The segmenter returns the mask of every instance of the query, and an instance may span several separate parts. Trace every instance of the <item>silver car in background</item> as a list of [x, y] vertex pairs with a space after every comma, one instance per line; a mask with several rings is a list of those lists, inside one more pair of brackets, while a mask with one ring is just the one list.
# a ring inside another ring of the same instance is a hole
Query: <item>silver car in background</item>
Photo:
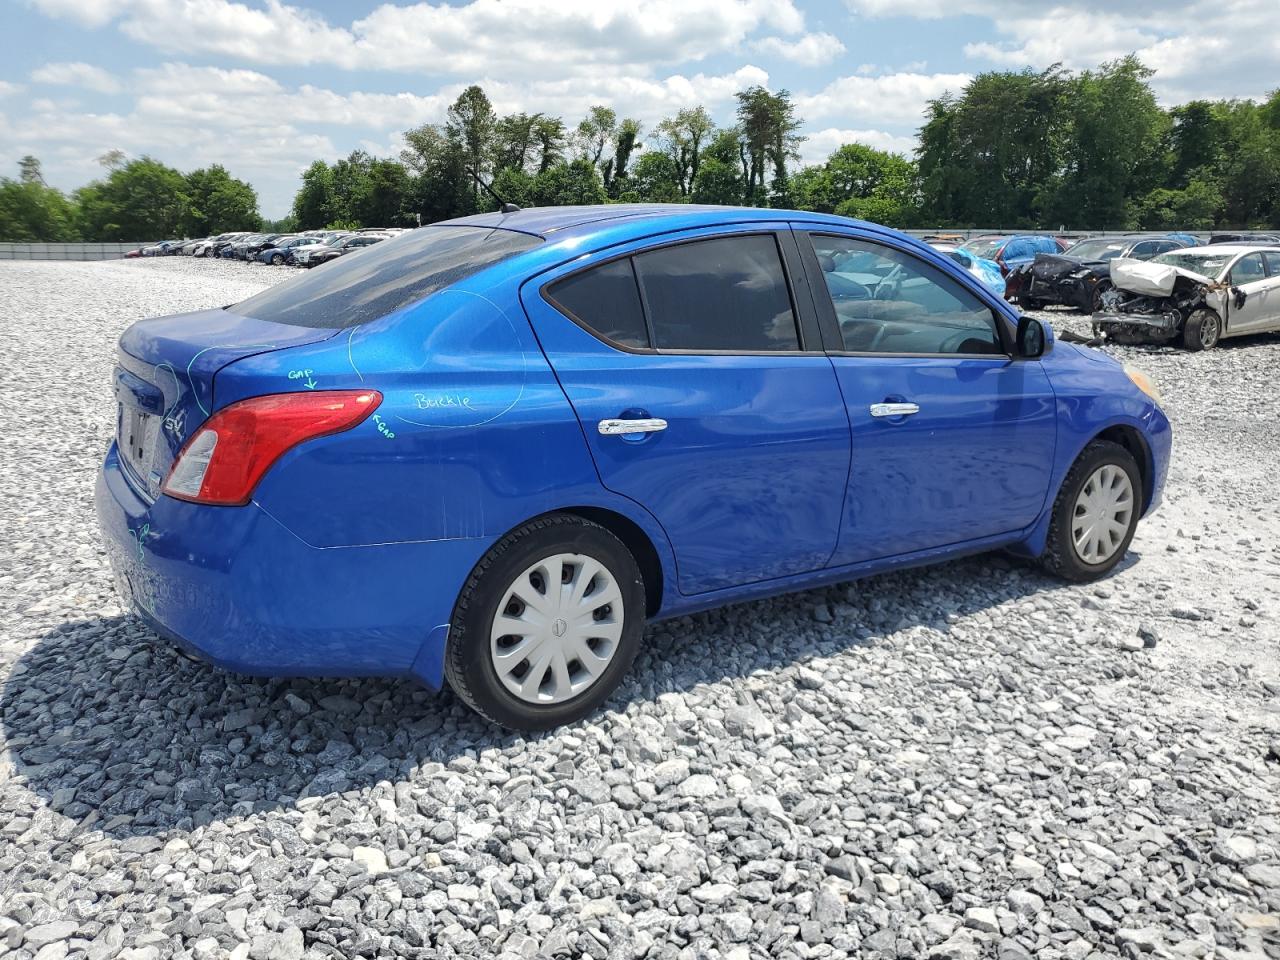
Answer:
[[1114, 288], [1102, 295], [1102, 308], [1092, 315], [1093, 332], [1118, 343], [1165, 342], [1177, 339], [1190, 351], [1209, 349], [1225, 338], [1280, 330], [1280, 246], [1257, 244], [1216, 244], [1164, 253], [1148, 261], [1119, 258], [1111, 261], [1111, 278]]

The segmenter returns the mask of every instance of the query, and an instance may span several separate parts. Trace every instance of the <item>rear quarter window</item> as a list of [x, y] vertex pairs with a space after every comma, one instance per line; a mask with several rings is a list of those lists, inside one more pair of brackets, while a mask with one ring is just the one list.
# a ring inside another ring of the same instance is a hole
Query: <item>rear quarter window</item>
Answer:
[[428, 226], [357, 249], [294, 279], [268, 289], [228, 308], [241, 315], [278, 323], [315, 328], [342, 329], [371, 322], [513, 256], [538, 246], [542, 238], [506, 230], [464, 226]]

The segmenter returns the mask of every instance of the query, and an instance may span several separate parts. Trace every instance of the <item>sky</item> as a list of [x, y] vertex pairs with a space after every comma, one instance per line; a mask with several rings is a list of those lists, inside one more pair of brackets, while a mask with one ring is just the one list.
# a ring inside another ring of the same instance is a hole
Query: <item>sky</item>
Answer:
[[481, 83], [499, 112], [544, 111], [574, 124], [597, 102], [643, 122], [647, 134], [663, 116], [702, 103], [721, 124], [732, 121], [735, 92], [753, 84], [792, 91], [803, 123], [802, 161], [815, 163], [849, 140], [910, 154], [927, 100], [962, 89], [974, 74], [991, 69], [1043, 68], [1055, 62], [1081, 70], [1135, 51], [1157, 73], [1152, 83], [1165, 106], [1200, 97], [1262, 98], [1280, 84], [1280, 0], [1073, 0], [603, 0], [435, 0], [288, 2], [284, 0], [0, 0], [0, 175], [14, 176], [23, 154], [40, 157], [47, 182], [68, 191], [102, 174], [96, 158], [111, 149], [153, 157], [185, 171], [218, 162], [257, 188], [263, 214], [275, 219], [288, 213], [301, 171], [316, 158], [333, 161], [359, 147], [379, 156], [397, 156], [403, 129], [443, 119], [448, 106], [468, 83]]

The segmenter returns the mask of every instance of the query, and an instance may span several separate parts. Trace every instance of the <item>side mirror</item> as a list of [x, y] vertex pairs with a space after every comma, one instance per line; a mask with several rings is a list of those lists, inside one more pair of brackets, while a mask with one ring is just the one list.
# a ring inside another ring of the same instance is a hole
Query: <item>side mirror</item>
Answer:
[[1045, 321], [1023, 315], [1019, 320], [1015, 341], [1015, 356], [1020, 359], [1036, 359], [1047, 353], [1051, 348], [1053, 337], [1052, 329]]

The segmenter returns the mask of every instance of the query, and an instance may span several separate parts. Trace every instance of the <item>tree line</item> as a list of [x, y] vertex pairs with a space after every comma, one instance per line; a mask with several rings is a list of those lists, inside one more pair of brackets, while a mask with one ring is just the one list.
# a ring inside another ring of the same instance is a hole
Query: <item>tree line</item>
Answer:
[[129, 160], [116, 150], [101, 159], [107, 175], [67, 196], [44, 183], [36, 157], [23, 158], [17, 179], [0, 178], [0, 240], [131, 240], [266, 228], [285, 230], [412, 225], [492, 210], [505, 201], [519, 206], [643, 202], [739, 204], [833, 212], [898, 227], [1124, 229], [1274, 228], [1280, 225], [1280, 90], [1261, 103], [1247, 100], [1197, 100], [1164, 110], [1151, 89], [1152, 72], [1131, 56], [1080, 73], [1061, 69], [983, 72], [964, 88], [928, 103], [912, 159], [855, 142], [838, 147], [822, 164], [799, 167], [802, 122], [790, 92], [754, 86], [739, 92], [733, 124], [719, 127], [704, 107], [685, 108], [648, 129], [600, 104], [574, 125], [544, 113], [498, 114], [479, 85], [464, 89], [441, 122], [404, 131], [405, 146], [397, 158], [377, 158], [358, 150], [332, 164], [318, 159], [305, 170], [289, 216], [273, 224], [260, 219], [254, 189], [217, 165], [184, 174], [147, 157]]

